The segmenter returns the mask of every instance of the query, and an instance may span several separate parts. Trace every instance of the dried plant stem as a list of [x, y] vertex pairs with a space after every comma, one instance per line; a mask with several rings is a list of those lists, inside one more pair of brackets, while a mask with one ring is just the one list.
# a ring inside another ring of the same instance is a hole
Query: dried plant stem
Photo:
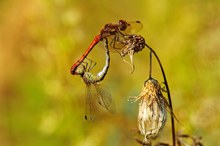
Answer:
[[[173, 113], [172, 102], [170, 92], [168, 84], [164, 70], [159, 58], [154, 50], [150, 46], [145, 43], [145, 46], [150, 49], [151, 53], [149, 54], [153, 53], [157, 60], [159, 64], [164, 80], [167, 91], [168, 99], [170, 108], [171, 116], [172, 133], [172, 138], [173, 146], [176, 146], [176, 142], [175, 129], [174, 117], [172, 116], [174, 112]], [[151, 56], [150, 57], [151, 59]], [[150, 72], [151, 74], [151, 71]]]
[[152, 51], [150, 51], [150, 64], [149, 77], [149, 78], [153, 77], [151, 76], [152, 72]]

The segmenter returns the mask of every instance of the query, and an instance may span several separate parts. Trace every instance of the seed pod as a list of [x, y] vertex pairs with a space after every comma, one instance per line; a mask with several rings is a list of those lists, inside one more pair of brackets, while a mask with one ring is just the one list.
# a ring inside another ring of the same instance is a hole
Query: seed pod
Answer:
[[145, 40], [142, 36], [138, 35], [131, 34], [133, 35], [128, 35], [124, 36], [124, 40], [125, 39], [123, 43], [124, 44], [126, 45], [122, 48], [122, 49], [120, 53], [122, 57], [126, 56], [127, 54], [132, 55], [135, 53], [137, 53], [142, 50], [145, 46]]
[[150, 142], [152, 138], [156, 137], [160, 131], [164, 126], [166, 122], [166, 110], [167, 102], [165, 98], [162, 94], [160, 85], [156, 79], [151, 78], [146, 81], [145, 82], [144, 87], [141, 93], [136, 98], [136, 100], [140, 99], [139, 107], [138, 122], [138, 127], [140, 132], [144, 137], [144, 142]]

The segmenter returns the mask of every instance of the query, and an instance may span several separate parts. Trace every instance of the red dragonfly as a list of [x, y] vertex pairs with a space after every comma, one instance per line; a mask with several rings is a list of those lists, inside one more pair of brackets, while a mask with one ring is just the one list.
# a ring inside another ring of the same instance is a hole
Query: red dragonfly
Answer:
[[[120, 50], [121, 50], [124, 45], [125, 47], [125, 44], [123, 44], [124, 38], [127, 34], [132, 33], [139, 31], [142, 27], [142, 23], [140, 21], [128, 22], [124, 20], [119, 20], [119, 22], [117, 23], [109, 23], [105, 25], [103, 29], [101, 29], [100, 34], [96, 36], [85, 52], [77, 62], [73, 64], [70, 70], [71, 74], [75, 75], [76, 68], [80, 65], [90, 52], [98, 42], [104, 40], [102, 39], [106, 39], [110, 40], [110, 47], [111, 47], [116, 50]], [[119, 52], [121, 51], [117, 51]]]

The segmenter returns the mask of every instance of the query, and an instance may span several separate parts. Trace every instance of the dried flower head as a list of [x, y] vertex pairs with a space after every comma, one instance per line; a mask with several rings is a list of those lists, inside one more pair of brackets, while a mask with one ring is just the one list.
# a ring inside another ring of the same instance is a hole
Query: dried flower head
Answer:
[[150, 142], [152, 138], [156, 137], [160, 131], [164, 126], [166, 122], [166, 107], [168, 103], [163, 95], [161, 90], [162, 90], [160, 85], [156, 79], [151, 78], [146, 81], [145, 82], [144, 87], [141, 93], [136, 97], [135, 101], [139, 100], [140, 99], [139, 107], [138, 122], [138, 127], [141, 134], [144, 135], [144, 142]]
[[145, 46], [145, 40], [142, 36], [133, 34], [131, 35], [125, 35], [124, 38], [125, 39], [123, 43], [124, 44], [126, 45], [122, 48], [122, 49], [120, 53], [122, 57], [126, 56], [127, 54], [130, 55], [134, 55], [132, 54], [137, 53], [142, 50]]

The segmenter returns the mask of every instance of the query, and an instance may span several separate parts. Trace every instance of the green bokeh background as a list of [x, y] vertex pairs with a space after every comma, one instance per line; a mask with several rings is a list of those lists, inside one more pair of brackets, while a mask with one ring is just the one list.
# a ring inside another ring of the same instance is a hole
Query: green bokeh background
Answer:
[[[116, 105], [117, 112], [113, 115], [103, 110], [101, 118], [94, 123], [89, 123], [84, 120], [85, 106], [85, 86], [80, 77], [70, 75], [69, 70], [71, 66], [84, 52], [94, 37], [105, 24], [111, 22], [116, 22], [120, 19], [130, 20], [140, 20], [145, 27], [138, 33], [145, 37], [147, 43], [154, 48], [161, 60], [166, 73], [171, 92], [174, 110], [181, 124], [176, 124], [177, 131], [188, 134], [202, 136], [204, 145], [220, 145], [219, 133], [220, 122], [219, 113], [220, 115], [219, 98], [220, 92], [219, 88], [220, 74], [220, 16], [220, 1], [216, 0], [204, 1], [195, 0], [191, 1], [175, 0], [159, 0], [155, 1], [145, 0], [130, 1], [122, 0], [103, 0], [99, 1], [91, 0], [29, 0], [0, 0], [0, 128], [0, 146], [99, 146], [103, 145], [108, 146], [129, 146], [139, 145], [133, 138], [133, 134], [136, 128], [137, 113], [138, 105], [127, 102], [126, 96], [138, 95], [142, 88], [144, 81], [148, 78], [149, 61], [147, 48], [134, 56], [136, 68], [135, 72], [131, 75], [129, 66], [125, 64], [117, 53], [111, 53], [111, 66], [103, 84], [109, 88]], [[90, 57], [97, 61], [96, 69], [103, 67], [104, 49], [94, 49]], [[170, 121], [168, 121], [158, 140], [171, 143]], [[162, 82], [161, 72], [155, 62], [153, 73], [155, 78]]]

